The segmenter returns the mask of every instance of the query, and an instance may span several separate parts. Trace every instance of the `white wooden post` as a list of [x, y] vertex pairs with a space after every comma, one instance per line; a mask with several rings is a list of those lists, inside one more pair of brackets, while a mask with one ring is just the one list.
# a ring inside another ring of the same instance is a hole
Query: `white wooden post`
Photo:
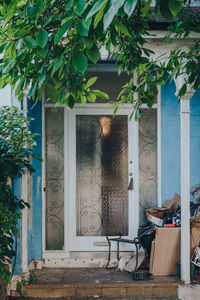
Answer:
[[181, 124], [181, 280], [186, 284], [190, 284], [190, 95], [186, 94], [181, 100], [181, 114], [180, 118]]
[[[187, 91], [185, 95], [181, 98], [180, 103], [180, 120], [181, 142], [181, 280], [186, 284], [190, 284], [190, 100], [194, 92], [188, 84], [187, 87]], [[177, 95], [184, 82], [183, 76], [179, 76], [175, 81], [176, 85], [176, 95]]]

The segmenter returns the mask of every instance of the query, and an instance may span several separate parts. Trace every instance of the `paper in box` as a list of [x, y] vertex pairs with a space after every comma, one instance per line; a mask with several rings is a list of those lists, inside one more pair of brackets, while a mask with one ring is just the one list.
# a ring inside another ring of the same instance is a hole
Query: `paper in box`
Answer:
[[181, 201], [181, 199], [179, 194], [175, 193], [175, 195], [173, 199], [171, 200], [165, 200], [165, 201], [162, 206], [165, 208], [167, 208], [171, 211], [176, 210], [178, 205], [180, 205]]
[[154, 208], [146, 209], [146, 213], [147, 219], [148, 219], [150, 215], [157, 218], [161, 218], [165, 212], [169, 211], [169, 209], [167, 208], [160, 207], [156, 207]]

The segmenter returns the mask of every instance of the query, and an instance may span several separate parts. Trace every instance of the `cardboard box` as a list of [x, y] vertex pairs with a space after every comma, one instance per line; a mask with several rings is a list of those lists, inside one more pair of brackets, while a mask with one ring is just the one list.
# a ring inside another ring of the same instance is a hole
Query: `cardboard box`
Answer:
[[[156, 228], [156, 237], [152, 244], [151, 254], [150, 261], [150, 273], [154, 276], [159, 276], [178, 275], [178, 268], [177, 264], [180, 260], [180, 243], [181, 229], [180, 227], [176, 228]], [[199, 246], [200, 242], [200, 227], [194, 227], [191, 229], [190, 242], [190, 254], [192, 258], [195, 248]]]
[[163, 220], [159, 218], [155, 217], [151, 215], [148, 216], [148, 221], [152, 222], [153, 223], [158, 226], [162, 227], [163, 223]]
[[150, 273], [154, 276], [160, 276], [177, 275], [178, 273], [178, 263], [180, 260], [180, 232], [181, 232], [180, 228], [156, 228], [156, 235], [154, 243], [152, 243], [152, 248], [150, 262]]
[[194, 252], [194, 249], [199, 246], [200, 242], [200, 227], [193, 227], [191, 230], [191, 234], [190, 238], [191, 242], [191, 247], [190, 252], [191, 258]]
[[180, 195], [176, 193], [175, 194], [175, 195], [173, 199], [171, 200], [165, 200], [165, 201], [162, 206], [169, 209], [171, 211], [176, 210], [177, 206], [180, 205], [181, 201]]
[[158, 207], [154, 207], [156, 208], [146, 209], [146, 215], [148, 220], [149, 215], [159, 218], [161, 218], [163, 216], [164, 212], [170, 211], [169, 210], [168, 208]]

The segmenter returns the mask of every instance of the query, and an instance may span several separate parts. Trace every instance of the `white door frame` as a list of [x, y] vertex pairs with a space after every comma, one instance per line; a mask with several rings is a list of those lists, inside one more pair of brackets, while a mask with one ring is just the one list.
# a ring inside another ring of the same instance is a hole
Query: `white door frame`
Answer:
[[[54, 107], [54, 104], [46, 103], [43, 99], [42, 112], [42, 149], [43, 157], [44, 161], [42, 167], [42, 212], [43, 220], [42, 224], [43, 248], [43, 258], [54, 264], [54, 258], [57, 263], [57, 259], [61, 259], [61, 266], [63, 263], [62, 259], [70, 258], [69, 235], [69, 217], [68, 213], [69, 211], [68, 207], [69, 201], [69, 180], [68, 182], [69, 174], [68, 166], [69, 160], [69, 133], [70, 135], [69, 126], [69, 115], [72, 111], [67, 110], [65, 106], [62, 106], [65, 112], [65, 119], [64, 123], [65, 131], [65, 163], [65, 177], [67, 178], [65, 181], [65, 192], [64, 197], [65, 201], [64, 210], [65, 230], [64, 237], [64, 250], [46, 250], [45, 244], [46, 232], [46, 194], [44, 190], [46, 185], [45, 164], [45, 111], [45, 107]], [[158, 165], [158, 206], [162, 205], [161, 204], [161, 93], [159, 88], [158, 103], [154, 104], [152, 108], [157, 109], [157, 127], [158, 155], [157, 159]], [[139, 190], [138, 189], [139, 185], [138, 178], [139, 172], [138, 168], [139, 160], [138, 154], [135, 150], [134, 156], [135, 166], [134, 164], [135, 170], [134, 175], [136, 174], [134, 181], [134, 189], [136, 197], [138, 200], [136, 207], [136, 211], [139, 212]], [[84, 107], [80, 105], [76, 105], [76, 108], [95, 109], [100, 108], [104, 109], [104, 114], [106, 111], [109, 105], [96, 103], [94, 104], [85, 104]], [[138, 127], [138, 122], [133, 121], [133, 119], [130, 121], [135, 123], [135, 139], [137, 151], [139, 146], [138, 139], [139, 132]], [[131, 105], [124, 104], [120, 109], [132, 109]], [[139, 213], [137, 217], [136, 213], [132, 216], [137, 219], [137, 223], [139, 226]], [[109, 250], [106, 247], [98, 247], [98, 251], [104, 251], [103, 249]], [[142, 108], [149, 108], [145, 105], [142, 105]], [[112, 109], [110, 109], [110, 113], [112, 114]]]
[[[76, 115], [112, 115], [112, 111], [107, 111], [105, 105], [101, 104], [97, 105], [94, 104], [75, 108], [68, 113], [69, 120], [68, 124], [69, 132], [68, 149], [69, 157], [68, 161], [69, 165], [69, 181], [68, 185], [69, 191], [67, 210], [68, 209], [65, 228], [68, 228], [68, 243], [69, 251], [107, 251], [108, 249], [105, 237], [98, 236], [96, 237], [77, 237], [76, 234], [76, 144], [76, 128], [75, 119]], [[139, 205], [138, 182], [138, 123], [132, 119], [128, 124], [128, 143], [129, 147], [128, 158], [129, 165], [128, 163], [129, 181], [131, 177], [133, 177], [134, 185], [133, 191], [129, 191], [129, 234], [126, 238], [133, 238], [137, 236], [137, 232], [139, 221]], [[119, 108], [117, 115], [130, 115], [132, 109], [127, 106]], [[122, 250], [127, 250], [129, 249], [125, 244]], [[133, 164], [129, 163], [133, 160]], [[129, 176], [131, 172], [133, 175]]]

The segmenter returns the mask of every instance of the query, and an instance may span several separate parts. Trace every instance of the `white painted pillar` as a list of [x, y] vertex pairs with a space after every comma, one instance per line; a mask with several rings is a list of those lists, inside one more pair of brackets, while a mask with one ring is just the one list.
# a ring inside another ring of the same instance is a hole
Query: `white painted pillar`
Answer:
[[180, 118], [181, 128], [181, 280], [186, 284], [190, 284], [190, 95], [186, 94], [181, 100], [181, 114]]
[[[180, 120], [181, 142], [181, 280], [186, 284], [190, 284], [190, 100], [194, 92], [188, 84], [187, 87], [187, 91], [185, 95], [181, 98], [180, 103]], [[177, 96], [180, 89], [185, 81], [183, 76], [179, 76], [175, 81], [176, 87], [176, 94]]]

